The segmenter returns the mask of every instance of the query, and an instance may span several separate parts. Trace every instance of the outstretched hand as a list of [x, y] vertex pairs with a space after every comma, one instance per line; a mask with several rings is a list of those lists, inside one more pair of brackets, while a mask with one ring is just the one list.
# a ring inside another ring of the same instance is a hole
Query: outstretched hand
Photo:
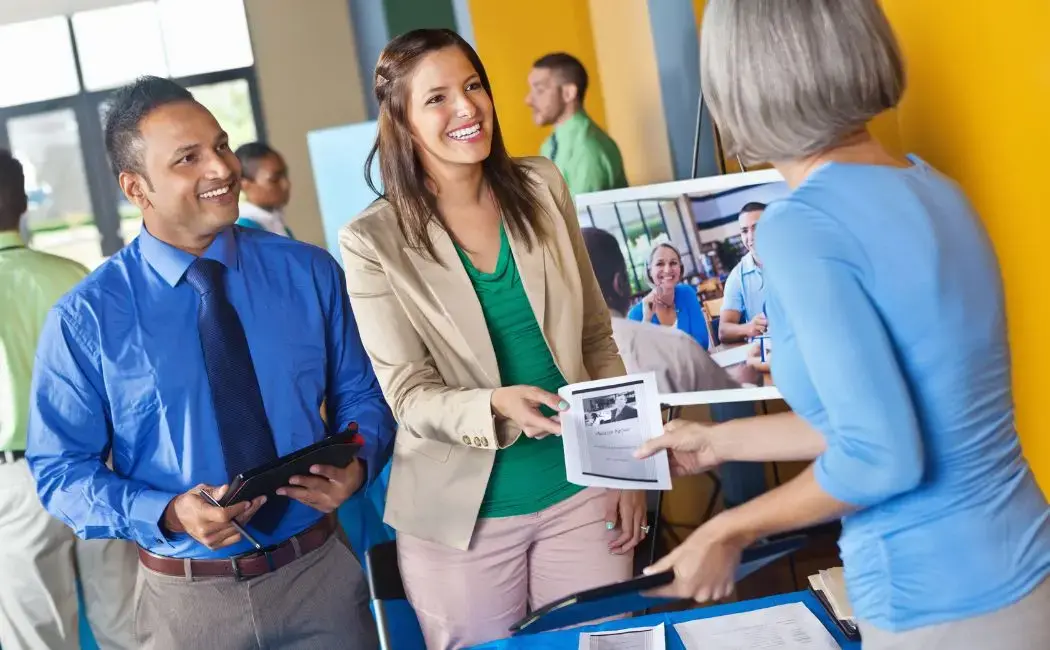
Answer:
[[647, 458], [663, 450], [667, 450], [672, 475], [677, 476], [696, 474], [709, 470], [721, 463], [713, 447], [713, 428], [709, 425], [678, 419], [665, 424], [663, 435], [649, 440], [634, 452], [635, 457], [641, 459]]

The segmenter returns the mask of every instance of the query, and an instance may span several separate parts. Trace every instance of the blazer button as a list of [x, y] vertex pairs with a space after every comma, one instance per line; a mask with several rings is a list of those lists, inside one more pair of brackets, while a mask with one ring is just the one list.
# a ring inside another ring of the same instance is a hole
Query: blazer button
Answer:
[[487, 437], [481, 437], [482, 445], [487, 447], [489, 446], [489, 442], [487, 439]]
[[465, 434], [462, 438], [463, 443], [468, 446], [472, 444], [470, 436], [466, 435]]
[[482, 446], [482, 440], [481, 438], [476, 436], [473, 440], [474, 440], [474, 444], [479, 447]]

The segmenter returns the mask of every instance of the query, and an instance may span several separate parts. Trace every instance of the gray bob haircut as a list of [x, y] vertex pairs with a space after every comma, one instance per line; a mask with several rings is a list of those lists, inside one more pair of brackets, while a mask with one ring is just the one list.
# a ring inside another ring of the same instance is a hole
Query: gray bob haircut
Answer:
[[896, 38], [877, 0], [707, 0], [701, 35], [701, 71], [703, 92], [713, 118], [724, 136], [728, 153], [739, 157], [746, 163], [773, 162], [807, 157], [825, 150], [861, 130], [874, 116], [897, 105], [905, 88], [904, 65]]

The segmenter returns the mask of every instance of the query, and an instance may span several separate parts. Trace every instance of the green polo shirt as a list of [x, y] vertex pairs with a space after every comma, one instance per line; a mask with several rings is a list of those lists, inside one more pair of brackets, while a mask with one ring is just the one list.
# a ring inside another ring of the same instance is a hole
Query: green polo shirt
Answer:
[[[501, 228], [501, 246], [496, 267], [491, 273], [482, 272], [473, 265], [467, 255], [457, 245], [457, 250], [479, 300], [496, 357], [502, 385], [531, 385], [555, 393], [567, 383], [557, 367], [530, 304], [518, 271], [505, 230]], [[521, 435], [510, 447], [498, 450], [478, 517], [504, 517], [536, 513], [570, 497], [584, 488], [567, 482], [562, 437], [553, 435], [538, 440]]]
[[627, 181], [620, 152], [615, 142], [581, 110], [555, 128], [552, 134], [541, 146], [541, 155], [552, 160], [563, 174], [572, 195], [627, 187]]
[[28, 410], [33, 363], [39, 335], [49, 310], [59, 299], [87, 275], [87, 270], [79, 264], [70, 260], [25, 248], [18, 233], [13, 231], [0, 232], [0, 311], [3, 315], [0, 319], [0, 451], [25, 451]]

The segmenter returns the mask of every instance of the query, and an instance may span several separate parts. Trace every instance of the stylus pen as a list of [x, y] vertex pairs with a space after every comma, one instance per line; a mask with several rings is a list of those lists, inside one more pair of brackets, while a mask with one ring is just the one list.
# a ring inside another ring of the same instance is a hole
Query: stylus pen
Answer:
[[[264, 550], [262, 545], [252, 536], [246, 531], [244, 527], [235, 520], [231, 520], [230, 522], [240, 535], [247, 540], [260, 552]], [[202, 497], [212, 505], [216, 507], [222, 507], [209, 493], [202, 489], [198, 492]]]

